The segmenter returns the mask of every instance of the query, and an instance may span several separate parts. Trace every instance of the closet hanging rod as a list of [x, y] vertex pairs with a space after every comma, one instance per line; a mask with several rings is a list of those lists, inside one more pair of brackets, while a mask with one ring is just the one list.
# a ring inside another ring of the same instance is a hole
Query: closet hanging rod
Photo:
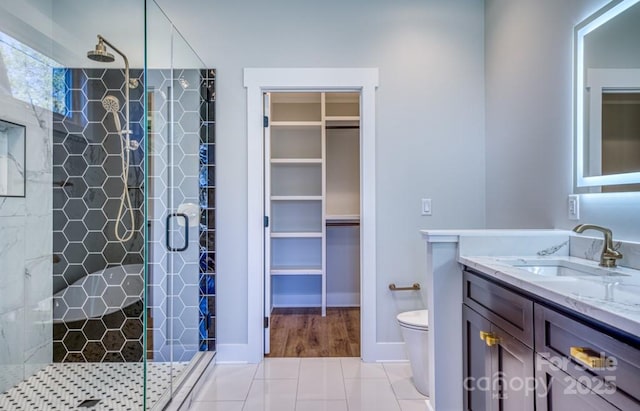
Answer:
[[358, 226], [361, 224], [358, 222], [353, 222], [345, 221], [341, 222], [335, 221], [337, 222], [331, 222], [327, 221], [326, 224], [326, 226]]
[[337, 126], [327, 126], [324, 128], [329, 129], [359, 129], [361, 128], [357, 125], [353, 126], [344, 125], [344, 126], [335, 125]]

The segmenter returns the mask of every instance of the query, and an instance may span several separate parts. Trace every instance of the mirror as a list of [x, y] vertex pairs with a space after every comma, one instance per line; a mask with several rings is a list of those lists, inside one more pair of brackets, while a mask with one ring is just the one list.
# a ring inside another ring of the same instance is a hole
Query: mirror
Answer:
[[640, 0], [615, 0], [579, 24], [575, 30], [575, 149], [575, 192], [640, 191], [640, 40]]

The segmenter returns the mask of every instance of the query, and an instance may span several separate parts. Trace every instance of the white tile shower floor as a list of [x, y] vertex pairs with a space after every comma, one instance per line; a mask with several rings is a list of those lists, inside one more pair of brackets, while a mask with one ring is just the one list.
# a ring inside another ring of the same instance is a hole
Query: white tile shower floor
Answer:
[[[0, 395], [0, 411], [89, 411], [124, 411], [143, 410], [143, 363], [58, 363], [50, 365], [6, 392]], [[189, 363], [174, 363], [172, 376], [169, 363], [149, 363], [147, 373], [147, 410], [155, 404], [168, 387], [171, 380], [175, 380], [186, 368]], [[90, 401], [84, 406], [78, 407], [84, 400], [99, 400], [94, 406]]]
[[258, 365], [233, 365], [219, 364], [207, 375], [201, 389], [194, 398], [190, 411], [410, 411], [423, 411], [428, 410], [425, 397], [416, 390], [412, 383], [409, 363], [363, 363], [357, 358], [268, 358]]

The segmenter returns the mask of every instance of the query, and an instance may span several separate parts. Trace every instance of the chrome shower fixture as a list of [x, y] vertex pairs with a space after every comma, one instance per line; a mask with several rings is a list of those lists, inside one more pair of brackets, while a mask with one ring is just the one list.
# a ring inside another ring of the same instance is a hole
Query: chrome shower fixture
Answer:
[[113, 54], [108, 52], [106, 48], [104, 39], [98, 34], [98, 43], [96, 44], [95, 49], [87, 52], [87, 57], [92, 60], [100, 62], [112, 62], [116, 59]]
[[[121, 148], [122, 172], [121, 177], [124, 185], [119, 208], [114, 229], [115, 237], [122, 243], [130, 240], [133, 236], [135, 232], [135, 221], [134, 214], [129, 194], [128, 182], [130, 163], [130, 154], [131, 150], [137, 148], [137, 144], [132, 144], [130, 127], [129, 90], [138, 86], [137, 80], [131, 81], [129, 67], [129, 62], [125, 54], [123, 53], [101, 35], [97, 35], [98, 41], [94, 49], [86, 53], [88, 58], [95, 61], [109, 63], [115, 61], [114, 55], [108, 52], [107, 45], [123, 58], [125, 66], [125, 99], [124, 103], [125, 113], [125, 120], [124, 129], [122, 129], [119, 116], [120, 103], [116, 96], [108, 95], [102, 99], [102, 104], [105, 110], [113, 115], [117, 131], [120, 136]], [[131, 225], [129, 230], [123, 222], [124, 213], [128, 210]], [[122, 224], [126, 231], [121, 236], [119, 228]]]
[[[107, 51], [106, 45], [110, 46], [113, 50], [123, 57], [125, 64], [125, 68], [127, 76], [129, 70], [128, 65], [128, 60], [126, 56], [121, 52], [102, 36], [98, 34], [98, 42], [93, 50], [89, 50], [87, 53], [87, 57], [91, 60], [95, 61], [100, 62], [110, 63], [115, 61], [115, 56]], [[126, 82], [129, 88], [137, 88], [139, 85], [139, 81], [136, 79], [127, 79]]]

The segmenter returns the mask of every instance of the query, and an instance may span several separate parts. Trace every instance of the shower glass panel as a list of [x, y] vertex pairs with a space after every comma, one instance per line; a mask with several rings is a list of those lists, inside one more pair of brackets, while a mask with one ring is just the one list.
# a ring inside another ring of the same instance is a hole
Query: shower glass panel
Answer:
[[155, 3], [149, 3], [147, 9], [147, 73], [146, 92], [148, 104], [148, 133], [149, 139], [148, 170], [148, 281], [148, 369], [155, 364], [169, 365], [155, 368], [160, 378], [153, 390], [161, 389], [167, 399], [182, 381], [187, 372], [199, 359], [199, 295], [199, 222], [200, 218], [199, 185], [200, 108], [201, 104], [200, 86], [203, 63]]
[[[0, 4], [0, 181], [8, 181], [17, 173], [24, 177], [24, 196], [0, 196], [0, 410], [123, 409], [127, 410], [162, 409], [193, 370], [200, 370], [213, 355], [202, 342], [199, 278], [199, 224], [201, 209], [198, 177], [202, 97], [200, 90], [204, 65], [153, 0], [86, 0], [3, 0]], [[24, 149], [16, 156], [14, 130], [1, 125], [8, 124], [24, 133]]]

